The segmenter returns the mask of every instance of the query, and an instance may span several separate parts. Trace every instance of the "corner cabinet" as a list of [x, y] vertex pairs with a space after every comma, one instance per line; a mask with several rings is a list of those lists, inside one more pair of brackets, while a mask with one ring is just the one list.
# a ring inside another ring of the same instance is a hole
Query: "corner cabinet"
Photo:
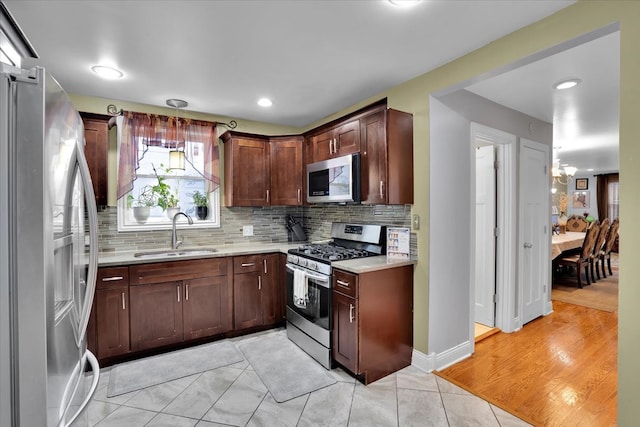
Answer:
[[278, 254], [267, 254], [263, 255], [251, 255], [234, 257], [233, 266], [234, 273], [233, 278], [234, 300], [233, 310], [234, 314], [234, 330], [240, 330], [260, 326], [276, 324], [281, 321], [281, 314], [282, 308], [280, 272], [279, 263], [280, 258]]
[[413, 331], [413, 265], [392, 268], [359, 274], [334, 269], [332, 295], [332, 356], [335, 361], [354, 374], [364, 383], [368, 384], [411, 364]]
[[268, 137], [264, 136], [231, 131], [227, 131], [221, 137], [224, 143], [225, 206], [229, 207], [238, 206], [267, 206], [302, 205], [303, 167], [302, 144], [303, 138], [299, 136]]
[[193, 339], [211, 336], [229, 331], [232, 325], [232, 258], [216, 258], [212, 259], [178, 261], [135, 265], [130, 267], [130, 292], [131, 312], [130, 316], [131, 350], [137, 351], [174, 344]]

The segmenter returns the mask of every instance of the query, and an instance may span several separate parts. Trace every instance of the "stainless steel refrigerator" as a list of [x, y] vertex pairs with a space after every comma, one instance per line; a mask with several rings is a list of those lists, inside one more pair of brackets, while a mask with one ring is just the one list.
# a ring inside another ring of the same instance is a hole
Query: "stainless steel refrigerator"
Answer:
[[86, 333], [95, 287], [97, 264], [97, 216], [94, 195], [84, 153], [84, 130], [81, 118], [58, 83], [41, 68], [26, 70], [0, 64], [0, 426], [28, 427], [82, 425], [86, 415], [85, 409], [97, 385], [99, 370], [97, 360], [86, 348]]

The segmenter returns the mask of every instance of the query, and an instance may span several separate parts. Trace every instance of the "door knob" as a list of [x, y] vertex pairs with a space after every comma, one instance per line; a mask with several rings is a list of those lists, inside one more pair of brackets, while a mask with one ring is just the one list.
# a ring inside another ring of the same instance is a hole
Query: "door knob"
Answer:
[[531, 248], [534, 246], [530, 243], [525, 242], [524, 244], [524, 248]]

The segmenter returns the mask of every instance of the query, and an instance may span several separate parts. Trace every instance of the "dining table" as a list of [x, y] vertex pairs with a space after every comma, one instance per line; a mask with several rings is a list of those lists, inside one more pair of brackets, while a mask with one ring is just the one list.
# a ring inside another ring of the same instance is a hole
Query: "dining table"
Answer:
[[586, 234], [586, 232], [571, 232], [567, 231], [567, 232], [559, 234], [552, 234], [552, 240], [551, 259], [553, 260], [564, 252], [576, 249], [581, 248]]

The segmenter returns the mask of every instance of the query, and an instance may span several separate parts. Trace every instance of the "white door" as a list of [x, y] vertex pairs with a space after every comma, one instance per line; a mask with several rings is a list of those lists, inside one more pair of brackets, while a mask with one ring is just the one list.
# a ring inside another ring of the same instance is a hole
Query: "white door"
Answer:
[[476, 147], [476, 207], [475, 211], [476, 223], [475, 252], [475, 321], [490, 327], [495, 326], [495, 305], [494, 301], [495, 289], [495, 251], [496, 203], [496, 183], [494, 163], [495, 159], [494, 145], [488, 145], [483, 147]]
[[547, 284], [550, 270], [548, 226], [549, 220], [549, 179], [547, 171], [548, 159], [548, 146], [531, 141], [522, 140], [520, 155], [520, 240], [520, 273], [522, 297], [522, 325], [544, 314], [545, 301], [547, 297]]

